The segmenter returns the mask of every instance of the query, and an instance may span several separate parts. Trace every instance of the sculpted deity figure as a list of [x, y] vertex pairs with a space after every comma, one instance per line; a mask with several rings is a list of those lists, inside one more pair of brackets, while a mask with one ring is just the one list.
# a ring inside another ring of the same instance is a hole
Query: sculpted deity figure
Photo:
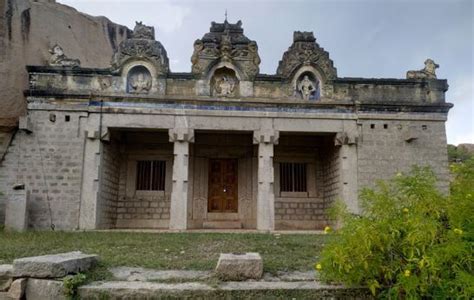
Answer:
[[439, 68], [439, 65], [435, 63], [432, 59], [428, 59], [424, 62], [425, 66], [424, 69], [416, 71], [412, 70], [407, 72], [407, 79], [422, 79], [426, 78], [427, 79], [435, 79], [437, 78], [436, 73], [436, 69]]
[[229, 79], [229, 77], [225, 75], [220, 79], [220, 80], [216, 82], [216, 94], [219, 96], [229, 96], [233, 94], [235, 86], [235, 83], [233, 79]]
[[303, 79], [298, 85], [298, 90], [301, 94], [304, 100], [309, 100], [310, 96], [316, 91], [316, 87], [314, 83], [311, 81], [307, 75], [305, 75]]
[[76, 59], [71, 59], [66, 56], [63, 51], [62, 47], [57, 44], [56, 44], [48, 51], [52, 54], [49, 60], [49, 65], [52, 66], [67, 66], [76, 67], [80, 65], [80, 60]]
[[130, 84], [131, 92], [140, 94], [147, 93], [148, 93], [151, 87], [151, 81], [149, 77], [144, 74], [144, 73], [141, 72], [136, 74], [130, 78]]

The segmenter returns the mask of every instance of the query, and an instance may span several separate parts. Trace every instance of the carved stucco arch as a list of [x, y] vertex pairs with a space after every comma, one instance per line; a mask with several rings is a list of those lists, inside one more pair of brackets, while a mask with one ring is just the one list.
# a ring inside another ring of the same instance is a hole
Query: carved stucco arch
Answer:
[[290, 93], [293, 93], [296, 89], [297, 82], [299, 78], [302, 74], [307, 72], [311, 73], [319, 80], [320, 96], [321, 97], [325, 96], [324, 95], [324, 88], [327, 80], [323, 74], [321, 70], [318, 70], [317, 66], [311, 65], [304, 65], [299, 67], [294, 70], [292, 75], [292, 79], [290, 87], [291, 90]]
[[157, 76], [157, 71], [155, 65], [151, 62], [145, 58], [146, 59], [130, 59], [124, 64], [122, 66], [120, 71], [122, 83], [122, 85], [127, 91], [128, 79], [128, 74], [133, 68], [141, 66], [147, 69], [151, 76], [151, 86], [150, 93], [154, 93], [157, 89], [159, 84], [157, 82], [158, 77]]
[[209, 85], [211, 80], [214, 75], [215, 71], [221, 68], [226, 68], [230, 69], [234, 71], [238, 80], [242, 82], [243, 73], [238, 67], [230, 62], [226, 61], [216, 61], [216, 62], [210, 65], [207, 72], [205, 73], [207, 74], [205, 80]]

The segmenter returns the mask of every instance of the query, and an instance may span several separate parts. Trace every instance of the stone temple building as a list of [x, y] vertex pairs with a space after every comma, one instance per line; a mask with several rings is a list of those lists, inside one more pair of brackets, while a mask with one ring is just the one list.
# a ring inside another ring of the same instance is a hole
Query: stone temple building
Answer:
[[231, 25], [227, 20], [223, 23], [212, 23], [209, 32], [194, 42], [191, 73], [175, 73], [170, 70], [166, 49], [155, 38], [154, 29], [139, 23], [117, 47], [109, 68], [84, 68], [78, 59], [70, 58], [59, 44], [52, 47], [48, 65], [28, 65], [29, 86], [26, 92], [27, 110], [0, 166], [0, 187], [6, 203], [0, 211], [7, 227], [74, 229], [218, 229], [297, 230], [320, 229], [328, 224], [327, 208], [340, 198], [353, 213], [359, 212], [358, 190], [375, 182], [408, 170], [414, 164], [431, 166], [440, 180], [440, 187], [446, 190], [448, 178], [445, 123], [451, 104], [445, 102], [448, 81], [436, 79], [435, 71], [438, 66], [430, 59], [426, 60], [424, 70], [408, 71], [406, 79], [339, 78], [328, 52], [318, 45], [312, 32], [294, 32], [293, 42], [283, 54], [275, 74], [269, 75], [259, 73], [260, 59], [256, 42], [245, 36], [241, 21]]

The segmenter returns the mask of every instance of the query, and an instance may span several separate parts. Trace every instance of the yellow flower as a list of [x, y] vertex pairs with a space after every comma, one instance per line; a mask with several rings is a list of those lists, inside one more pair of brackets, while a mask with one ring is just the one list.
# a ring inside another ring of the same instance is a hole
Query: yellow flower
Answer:
[[315, 267], [318, 271], [322, 269], [322, 265], [319, 263], [318, 264], [317, 263]]
[[403, 211], [404, 213], [408, 213], [409, 211], [409, 209], [408, 208], [404, 208]]
[[327, 234], [331, 231], [331, 228], [328, 226], [327, 225], [324, 229], [324, 233]]
[[401, 171], [400, 173], [399, 171], [396, 175], [397, 177], [401, 177], [402, 175]]
[[405, 270], [404, 273], [405, 278], [406, 277], [410, 277], [411, 273], [410, 270]]
[[456, 234], [462, 235], [463, 233], [463, 231], [461, 229], [455, 228], [454, 231]]

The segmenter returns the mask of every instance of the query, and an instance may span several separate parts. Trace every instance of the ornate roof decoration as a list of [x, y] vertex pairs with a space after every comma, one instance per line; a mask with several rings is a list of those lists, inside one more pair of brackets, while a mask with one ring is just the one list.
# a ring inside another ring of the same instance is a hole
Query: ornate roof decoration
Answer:
[[407, 72], [406, 78], [409, 79], [435, 79], [437, 78], [436, 73], [436, 69], [439, 68], [439, 65], [435, 63], [432, 59], [429, 58], [424, 62], [425, 66], [423, 69], [419, 70], [412, 70]]
[[191, 58], [192, 66], [192, 73], [198, 77], [205, 77], [212, 68], [214, 66], [220, 62], [229, 62], [236, 66], [242, 77], [241, 80], [252, 80], [258, 74], [259, 70], [260, 58], [258, 54], [258, 47], [256, 42], [249, 39], [245, 36], [241, 21], [231, 25], [226, 19], [223, 23], [218, 23], [212, 22], [210, 32], [205, 34], [202, 39], [196, 40], [194, 44], [194, 52]]
[[116, 71], [120, 71], [123, 65], [132, 60], [145, 60], [154, 65], [158, 76], [167, 74], [169, 71], [169, 61], [166, 50], [160, 42], [155, 40], [154, 27], [143, 25], [142, 22], [136, 22], [135, 28], [131, 37], [120, 44], [112, 59], [112, 70]]
[[288, 50], [284, 53], [283, 57], [278, 66], [277, 73], [279, 75], [290, 79], [301, 66], [312, 66], [322, 73], [323, 79], [330, 80], [337, 78], [337, 73], [336, 69], [333, 65], [333, 61], [329, 57], [329, 53], [319, 46], [316, 42], [313, 32], [305, 32], [295, 31], [293, 37], [293, 43]]

